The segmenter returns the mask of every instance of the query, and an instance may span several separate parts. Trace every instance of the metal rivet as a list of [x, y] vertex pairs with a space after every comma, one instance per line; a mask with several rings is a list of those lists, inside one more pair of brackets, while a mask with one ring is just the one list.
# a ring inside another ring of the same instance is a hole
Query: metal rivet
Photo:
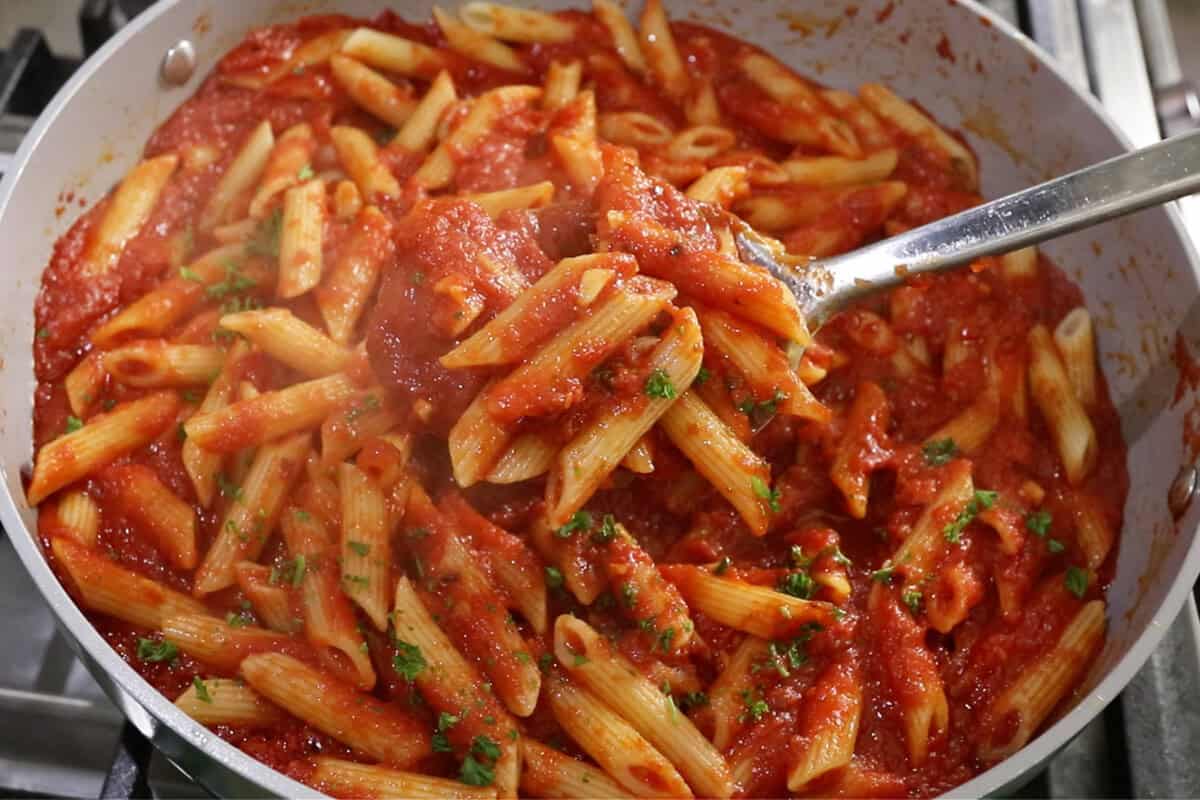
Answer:
[[193, 75], [196, 65], [196, 54], [194, 46], [189, 40], [184, 39], [179, 41], [166, 50], [160, 70], [162, 79], [169, 85], [178, 86], [185, 84]]
[[1187, 465], [1180, 470], [1170, 487], [1167, 500], [1169, 509], [1176, 520], [1182, 517], [1187, 510], [1200, 484], [1200, 473], [1195, 466]]

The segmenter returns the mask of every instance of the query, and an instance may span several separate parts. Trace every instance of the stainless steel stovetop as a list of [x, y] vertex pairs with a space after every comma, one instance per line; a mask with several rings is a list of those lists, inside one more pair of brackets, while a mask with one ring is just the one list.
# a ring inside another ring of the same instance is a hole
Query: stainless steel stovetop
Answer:
[[[0, 796], [103, 797], [206, 797], [207, 793], [158, 755], [125, 722], [71, 653], [7, 539], [0, 536], [0, 733]], [[1023, 797], [1200, 797], [1200, 622], [1194, 597], [1190, 599], [1154, 655], [1122, 695], [1019, 794]], [[1094, 91], [1137, 146], [1200, 123], [1200, 101], [1181, 71], [1165, 0], [982, 0], [1052, 53], [1077, 85]], [[78, 40], [89, 54], [148, 0], [85, 0], [48, 7], [42, 0], [0, 0], [0, 32], [19, 28], [8, 15], [27, 13], [51, 29], [20, 28], [0, 53], [0, 175], [33, 119], [79, 62], [53, 54], [47, 43], [77, 39], [62, 23], [78, 8]], [[1176, 0], [1176, 20], [1200, 25], [1200, 1]], [[1194, 234], [1200, 238], [1200, 201], [1193, 199], [1180, 204]]]

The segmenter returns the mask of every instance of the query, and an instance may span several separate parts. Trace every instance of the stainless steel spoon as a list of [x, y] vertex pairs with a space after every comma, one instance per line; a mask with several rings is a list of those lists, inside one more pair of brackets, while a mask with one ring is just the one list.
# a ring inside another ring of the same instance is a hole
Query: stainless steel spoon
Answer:
[[767, 242], [744, 225], [737, 235], [738, 247], [745, 261], [763, 266], [792, 290], [811, 330], [816, 330], [824, 321], [851, 302], [879, 290], [901, 284], [908, 275], [956, 268], [982, 256], [1002, 254], [1200, 191], [1200, 131], [1195, 131], [1122, 155], [836, 257], [819, 260], [797, 267], [781, 263]]

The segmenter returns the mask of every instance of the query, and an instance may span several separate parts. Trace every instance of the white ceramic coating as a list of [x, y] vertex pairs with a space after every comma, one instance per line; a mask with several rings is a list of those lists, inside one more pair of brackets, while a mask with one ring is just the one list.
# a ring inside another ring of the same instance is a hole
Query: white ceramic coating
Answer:
[[[150, 132], [195, 90], [216, 59], [254, 26], [320, 11], [371, 14], [387, 5], [409, 17], [427, 17], [430, 2], [362, 0], [283, 2], [276, 0], [172, 0], [158, 4], [106, 44], [61, 90], [24, 142], [0, 190], [0, 229], [8, 298], [0, 323], [0, 517], [24, 562], [85, 662], [136, 726], [173, 759], [218, 794], [304, 796], [312, 791], [271, 771], [190, 720], [150, 687], [106, 645], [56, 581], [32, 535], [34, 515], [25, 502], [20, 474], [30, 465], [33, 307], [41, 272], [56, 240], [81, 212], [77, 203], [56, 212], [67, 190], [93, 204], [132, 166]], [[1130, 445], [1131, 490], [1109, 610], [1110, 638], [1077, 705], [1022, 751], [951, 793], [973, 797], [1011, 789], [1056, 751], [1125, 686], [1173, 620], [1200, 569], [1199, 503], [1176, 524], [1166, 508], [1166, 490], [1180, 465], [1196, 457], [1184, 447], [1185, 416], [1200, 408], [1200, 398], [1188, 391], [1175, 403], [1177, 372], [1170, 356], [1175, 335], [1200, 342], [1197, 263], [1174, 210], [1155, 209], [1048, 245], [1043, 249], [1081, 283], [1096, 320], [1101, 360]], [[944, 2], [929, 0], [759, 0], [755, 2], [666, 0], [671, 15], [715, 25], [764, 47], [806, 74], [838, 88], [878, 79], [928, 108], [941, 122], [962, 129], [981, 157], [984, 192], [991, 197], [1096, 162], [1128, 147], [1093, 99], [1079, 96], [1023, 35], [967, 0]], [[200, 69], [185, 87], [167, 88], [157, 77], [164, 49], [183, 37], [195, 41]], [[541, 0], [542, 7], [578, 6], [582, 1]]]

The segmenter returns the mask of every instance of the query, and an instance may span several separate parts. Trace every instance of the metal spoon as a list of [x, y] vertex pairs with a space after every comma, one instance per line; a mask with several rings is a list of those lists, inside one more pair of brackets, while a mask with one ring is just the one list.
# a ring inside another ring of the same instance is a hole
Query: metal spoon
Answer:
[[1200, 191], [1200, 131], [1193, 131], [1111, 159], [835, 257], [815, 261], [798, 267], [781, 264], [776, 255], [778, 250], [743, 224], [736, 236], [743, 260], [761, 265], [788, 286], [796, 298], [811, 330], [819, 328], [829, 317], [856, 299], [902, 283], [908, 275], [956, 268], [983, 256], [1002, 254]]

